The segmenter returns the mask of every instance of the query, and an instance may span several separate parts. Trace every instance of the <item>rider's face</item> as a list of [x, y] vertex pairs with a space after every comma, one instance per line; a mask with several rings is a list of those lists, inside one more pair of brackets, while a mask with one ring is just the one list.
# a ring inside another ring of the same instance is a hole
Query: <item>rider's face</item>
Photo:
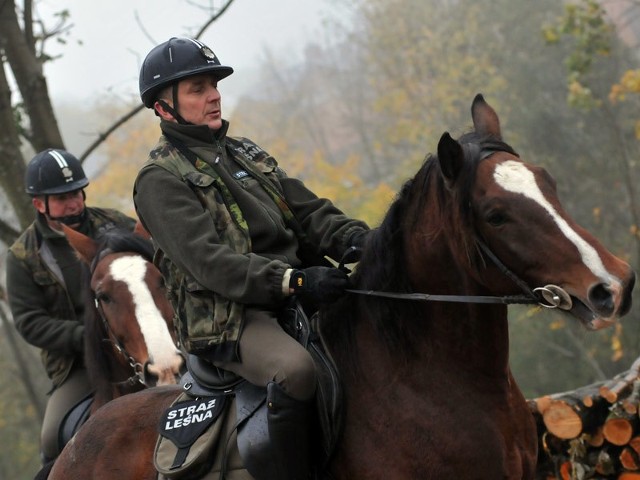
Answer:
[[37, 211], [43, 214], [47, 215], [47, 200], [49, 209], [48, 214], [51, 217], [55, 217], [73, 216], [81, 214], [85, 206], [84, 195], [82, 189], [74, 190], [75, 191], [59, 194], [53, 194], [46, 196], [37, 196], [32, 199], [32, 202]]
[[[196, 125], [206, 125], [213, 130], [217, 130], [222, 126], [221, 97], [217, 87], [217, 80], [213, 75], [207, 74], [202, 74], [188, 77], [180, 81], [178, 85], [178, 112], [182, 117], [186, 121]], [[161, 111], [161, 115], [165, 120], [176, 121], [170, 114], [166, 118]]]

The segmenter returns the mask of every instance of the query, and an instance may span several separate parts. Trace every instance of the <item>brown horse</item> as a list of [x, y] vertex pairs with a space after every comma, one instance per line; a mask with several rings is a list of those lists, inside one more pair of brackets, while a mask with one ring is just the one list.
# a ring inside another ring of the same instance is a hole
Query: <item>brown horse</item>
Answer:
[[[561, 207], [552, 178], [543, 169], [523, 162], [502, 139], [497, 115], [479, 94], [471, 105], [475, 131], [454, 141], [446, 132], [439, 141], [437, 156], [430, 156], [412, 180], [405, 184], [379, 228], [370, 235], [352, 280], [357, 289], [337, 303], [320, 311], [323, 335], [340, 372], [344, 390], [344, 425], [334, 453], [322, 473], [333, 479], [488, 479], [533, 479], [537, 439], [534, 422], [509, 367], [507, 304], [517, 295], [566, 310], [592, 330], [609, 326], [629, 310], [635, 275], [627, 264], [607, 251], [593, 236], [577, 225]], [[160, 414], [178, 394], [178, 388], [164, 387], [125, 396], [111, 402], [92, 417], [59, 458], [52, 472], [51, 479], [85, 478], [155, 480], [152, 458]]]
[[107, 232], [97, 241], [63, 225], [69, 243], [90, 268], [90, 274], [85, 323], [85, 360], [87, 369], [95, 390], [91, 412], [117, 397], [138, 391], [151, 386], [176, 384], [185, 361], [177, 347], [176, 333], [173, 324], [173, 310], [166, 296], [166, 291], [161, 273], [152, 263], [153, 248], [147, 234], [140, 228], [133, 233], [118, 230]]

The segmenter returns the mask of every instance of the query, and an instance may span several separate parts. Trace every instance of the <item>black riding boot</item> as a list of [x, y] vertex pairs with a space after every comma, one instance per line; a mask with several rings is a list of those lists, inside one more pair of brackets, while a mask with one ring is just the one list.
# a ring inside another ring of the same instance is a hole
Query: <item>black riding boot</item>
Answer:
[[310, 421], [312, 410], [312, 402], [304, 402], [296, 400], [287, 395], [277, 383], [272, 382], [267, 385], [267, 419], [269, 435], [275, 456], [274, 463], [279, 474], [276, 480], [306, 480], [310, 478]]

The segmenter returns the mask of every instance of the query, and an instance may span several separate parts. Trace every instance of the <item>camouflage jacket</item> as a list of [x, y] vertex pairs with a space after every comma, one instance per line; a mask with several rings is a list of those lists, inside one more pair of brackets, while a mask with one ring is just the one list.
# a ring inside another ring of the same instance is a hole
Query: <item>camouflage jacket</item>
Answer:
[[212, 132], [205, 126], [185, 126], [161, 122], [164, 134], [150, 155], [150, 159], [140, 171], [134, 187], [134, 199], [139, 218], [151, 233], [157, 248], [156, 262], [166, 278], [182, 344], [191, 353], [206, 353], [228, 360], [238, 360], [237, 344], [241, 331], [245, 305], [276, 311], [284, 301], [282, 281], [286, 269], [306, 266], [325, 254], [338, 258], [346, 248], [350, 234], [369, 228], [362, 222], [348, 218], [327, 200], [318, 198], [298, 180], [287, 177], [273, 158], [249, 139], [226, 137], [227, 124], [217, 132]]
[[[9, 304], [16, 328], [27, 342], [41, 349], [41, 357], [48, 376], [52, 379], [54, 388], [64, 382], [74, 364], [83, 365], [84, 306], [81, 293], [69, 291], [56, 253], [63, 249], [69, 252], [73, 260], [78, 262], [63, 234], [49, 228], [43, 216], [39, 213], [37, 218], [10, 247], [7, 257], [7, 288]], [[87, 207], [87, 219], [80, 229], [92, 239], [113, 228], [123, 228], [132, 231], [137, 221], [115, 210]]]

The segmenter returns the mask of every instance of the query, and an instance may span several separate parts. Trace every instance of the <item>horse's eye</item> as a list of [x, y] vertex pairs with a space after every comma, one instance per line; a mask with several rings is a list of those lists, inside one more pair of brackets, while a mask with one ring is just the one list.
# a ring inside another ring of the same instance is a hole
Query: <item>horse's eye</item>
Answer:
[[109, 303], [111, 302], [111, 298], [105, 293], [101, 292], [97, 292], [96, 294], [96, 298], [99, 302], [104, 303]]
[[498, 211], [494, 211], [489, 213], [486, 217], [486, 222], [492, 226], [496, 227], [505, 224], [507, 221], [507, 216], [503, 213]]

